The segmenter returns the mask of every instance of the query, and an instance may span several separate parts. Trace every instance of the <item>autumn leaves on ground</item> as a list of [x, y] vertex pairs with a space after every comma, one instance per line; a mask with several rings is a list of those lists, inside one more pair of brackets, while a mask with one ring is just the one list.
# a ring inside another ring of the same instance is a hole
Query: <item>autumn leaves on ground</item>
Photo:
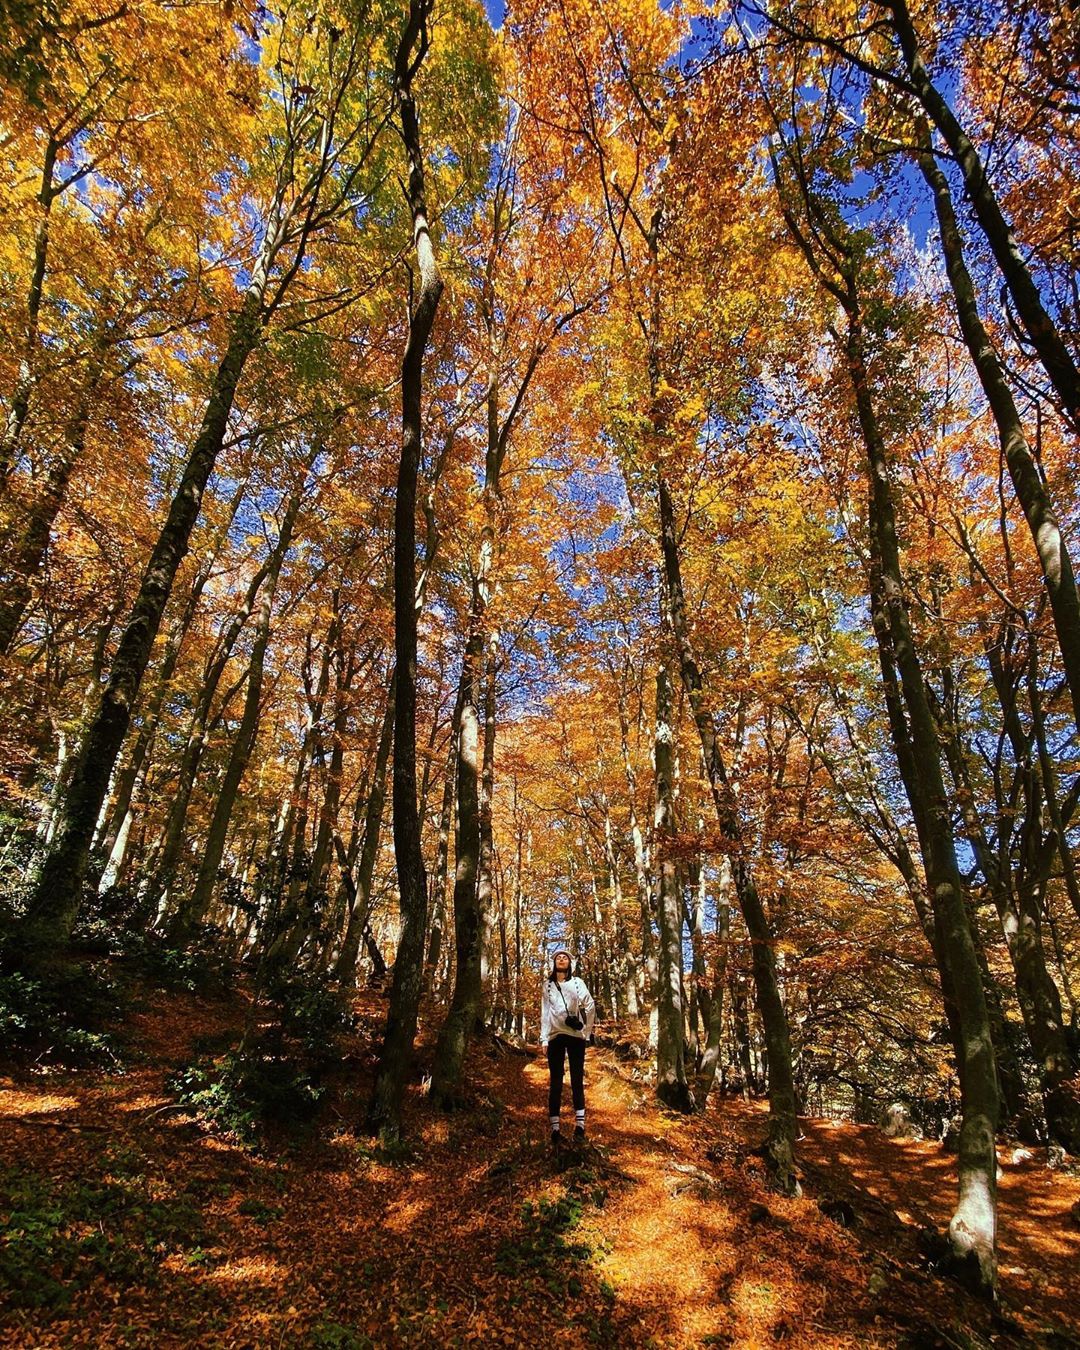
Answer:
[[0, 1201], [6, 1228], [0, 1255], [0, 1313], [6, 1346], [395, 1346], [560, 1344], [646, 1347], [791, 1345], [1069, 1345], [1080, 1335], [1080, 1228], [1069, 1210], [1080, 1202], [1080, 1182], [1048, 1172], [1043, 1151], [1001, 1154], [1002, 1309], [995, 1313], [929, 1272], [919, 1230], [947, 1220], [954, 1163], [935, 1143], [886, 1139], [875, 1127], [806, 1120], [799, 1145], [804, 1196], [785, 1200], [769, 1190], [756, 1149], [765, 1128], [760, 1107], [728, 1096], [690, 1119], [660, 1110], [625, 1042], [589, 1052], [589, 1143], [551, 1150], [545, 1116], [546, 1069], [537, 1055], [490, 1036], [476, 1041], [461, 1110], [437, 1111], [423, 1097], [424, 1049], [407, 1107], [411, 1144], [385, 1152], [358, 1127], [385, 1005], [370, 995], [355, 1001], [356, 1026], [340, 1040], [319, 1108], [303, 1129], [272, 1124], [246, 1145], [186, 1099], [177, 1071], [239, 1036], [251, 1010], [239, 994], [211, 1001], [141, 989], [123, 1035], [136, 1053], [125, 1070], [45, 1071], [27, 1063], [0, 1082]]

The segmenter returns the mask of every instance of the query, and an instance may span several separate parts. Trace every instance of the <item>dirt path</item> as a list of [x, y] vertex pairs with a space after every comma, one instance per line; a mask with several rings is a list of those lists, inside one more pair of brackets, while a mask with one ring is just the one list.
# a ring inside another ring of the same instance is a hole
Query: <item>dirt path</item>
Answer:
[[[170, 1070], [190, 1057], [194, 1036], [221, 1029], [229, 1019], [172, 997], [155, 1001], [135, 1030], [147, 1058], [125, 1076], [22, 1074], [0, 1082], [0, 1172], [6, 1240], [0, 1250], [0, 1291], [0, 1344], [15, 1347], [381, 1347], [566, 1345], [656, 1350], [719, 1345], [881, 1346], [990, 1345], [1052, 1344], [1039, 1331], [1077, 1318], [1065, 1267], [1076, 1259], [1077, 1240], [1062, 1224], [1080, 1184], [1048, 1179], [1032, 1165], [1006, 1175], [1003, 1202], [1032, 1223], [1002, 1241], [1007, 1262], [1024, 1245], [1027, 1283], [1006, 1272], [1005, 1283], [1024, 1325], [993, 1325], [987, 1313], [918, 1269], [913, 1232], [894, 1212], [899, 1200], [937, 1216], [951, 1191], [930, 1146], [892, 1145], [875, 1132], [811, 1125], [802, 1146], [812, 1182], [806, 1198], [786, 1201], [770, 1194], [751, 1148], [765, 1125], [760, 1110], [727, 1101], [690, 1120], [663, 1112], [607, 1051], [589, 1051], [587, 1147], [553, 1152], [548, 1141], [545, 1065], [484, 1043], [471, 1060], [470, 1109], [447, 1115], [430, 1110], [417, 1083], [409, 1107], [415, 1155], [385, 1156], [353, 1128], [365, 1098], [380, 1010], [376, 1007], [339, 1077], [317, 1135], [276, 1141], [260, 1153], [243, 1149], [182, 1113], [162, 1086]], [[821, 1214], [816, 1201], [824, 1193], [849, 1196], [860, 1221], [849, 1231]], [[975, 1328], [966, 1341], [948, 1329]]]
[[[766, 1344], [783, 1341], [817, 1345], [950, 1344], [950, 1327], [978, 1327], [997, 1344], [1028, 1343], [1048, 1332], [1051, 1344], [1080, 1344], [1080, 1230], [1069, 1211], [1080, 1199], [1080, 1182], [1050, 1172], [1041, 1153], [1012, 1159], [1013, 1149], [1001, 1149], [1000, 1252], [1004, 1318], [994, 1319], [950, 1284], [931, 1277], [922, 1269], [919, 1229], [946, 1227], [955, 1193], [955, 1161], [933, 1142], [889, 1140], [878, 1129], [828, 1121], [802, 1121], [799, 1154], [807, 1195], [787, 1201], [771, 1193], [752, 1149], [765, 1133], [764, 1108], [729, 1100], [690, 1120], [659, 1109], [612, 1056], [591, 1052], [588, 1088], [591, 1137], [633, 1183], [618, 1189], [595, 1226], [605, 1246], [596, 1263], [620, 1296], [631, 1298], [661, 1345]], [[818, 1201], [845, 1201], [857, 1216], [850, 1231], [821, 1212]], [[547, 1072], [536, 1060], [523, 1073], [535, 1103], [542, 1103]]]

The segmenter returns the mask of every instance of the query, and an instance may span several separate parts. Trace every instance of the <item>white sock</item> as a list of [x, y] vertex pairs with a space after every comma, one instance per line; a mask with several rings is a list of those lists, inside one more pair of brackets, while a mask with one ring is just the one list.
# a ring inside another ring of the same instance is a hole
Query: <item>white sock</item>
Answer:
[[575, 1110], [575, 1120], [576, 1126], [584, 1129], [585, 1121], [585, 1109]]
[[550, 1116], [550, 1122], [552, 1131], [558, 1130], [560, 1125], [560, 1120], [559, 1116]]

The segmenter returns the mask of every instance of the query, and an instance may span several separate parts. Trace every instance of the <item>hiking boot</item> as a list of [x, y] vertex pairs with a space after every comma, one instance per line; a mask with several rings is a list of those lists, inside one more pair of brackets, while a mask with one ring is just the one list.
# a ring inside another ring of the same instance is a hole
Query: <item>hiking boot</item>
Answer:
[[553, 1147], [557, 1147], [560, 1143], [562, 1138], [560, 1130], [556, 1128], [551, 1131], [551, 1143]]
[[577, 1125], [574, 1130], [574, 1141], [585, 1140], [585, 1130], [583, 1126]]

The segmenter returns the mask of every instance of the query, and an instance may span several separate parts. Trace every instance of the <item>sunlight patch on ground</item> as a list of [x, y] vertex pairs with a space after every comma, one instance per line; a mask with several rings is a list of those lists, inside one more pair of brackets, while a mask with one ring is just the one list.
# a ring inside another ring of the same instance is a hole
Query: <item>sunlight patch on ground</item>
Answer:
[[57, 1094], [28, 1092], [14, 1089], [0, 1089], [0, 1115], [14, 1119], [36, 1116], [45, 1116], [76, 1109], [81, 1104], [77, 1097]]
[[289, 1272], [287, 1267], [273, 1257], [261, 1255], [257, 1256], [244, 1256], [229, 1260], [205, 1273], [204, 1277], [208, 1282], [227, 1285], [242, 1284], [258, 1284], [270, 1287], [278, 1286], [284, 1282]]

